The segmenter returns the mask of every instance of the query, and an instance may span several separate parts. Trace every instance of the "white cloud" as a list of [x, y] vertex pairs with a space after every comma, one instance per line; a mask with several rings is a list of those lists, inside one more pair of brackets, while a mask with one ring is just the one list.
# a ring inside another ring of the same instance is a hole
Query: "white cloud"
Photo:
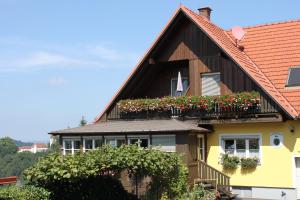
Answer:
[[49, 84], [55, 86], [65, 85], [67, 82], [67, 80], [62, 77], [55, 77], [53, 79], [52, 77], [49, 81]]
[[94, 55], [99, 56], [103, 59], [107, 60], [116, 61], [125, 60], [134, 61], [137, 59], [137, 55], [134, 53], [127, 52], [123, 51], [118, 51], [114, 49], [102, 45], [98, 45], [96, 46], [88, 47], [91, 53], [96, 54]]
[[39, 41], [21, 38], [15, 37], [17, 38], [0, 38], [0, 42], [6, 51], [0, 50], [0, 72], [7, 71], [13, 72], [16, 71], [25, 71], [36, 70], [66, 68], [82, 68], [86, 69], [93, 68], [121, 68], [125, 67], [130, 68], [134, 65], [137, 59], [137, 54], [123, 50], [108, 47], [107, 45], [82, 45], [78, 44], [66, 45], [49, 44]]
[[34, 70], [46, 68], [65, 68], [72, 67], [70, 68], [83, 67], [99, 67], [99, 68], [103, 67], [103, 65], [100, 60], [92, 60], [80, 58], [80, 59], [75, 58], [66, 56], [66, 55], [40, 51], [42, 52], [34, 52], [27, 56], [11, 58], [7, 59], [1, 59], [0, 62], [0, 71], [21, 71]]

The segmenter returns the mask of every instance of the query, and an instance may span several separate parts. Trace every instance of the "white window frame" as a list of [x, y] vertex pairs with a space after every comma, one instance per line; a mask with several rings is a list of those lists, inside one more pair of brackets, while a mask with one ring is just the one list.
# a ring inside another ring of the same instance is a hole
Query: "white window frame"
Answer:
[[[88, 150], [96, 149], [95, 144], [95, 140], [101, 140], [103, 145], [103, 142], [104, 144], [103, 137], [101, 136], [86, 136], [88, 137], [83, 137], [83, 152], [87, 152], [85, 151]], [[92, 149], [86, 149], [85, 145], [85, 141], [87, 140], [92, 140]]]
[[150, 148], [150, 136], [148, 135], [131, 135], [127, 137], [127, 141], [129, 145], [130, 144], [130, 140], [133, 139], [134, 139], [138, 140], [138, 145], [140, 148], [141, 139], [147, 139], [148, 141], [148, 147], [146, 148]]
[[[171, 78], [171, 86], [170, 84], [171, 88], [171, 96], [174, 97], [176, 96], [173, 96], [172, 91], [172, 84], [174, 80], [177, 80], [176, 83], [177, 84], [178, 79], [178, 77], [174, 78]], [[184, 79], [188, 81], [188, 87], [189, 85], [189, 81], [188, 77], [182, 77], [181, 80], [182, 78], [182, 83]], [[183, 96], [186, 91], [181, 92], [184, 94], [182, 94]], [[176, 88], [177, 86], [176, 84]]]
[[[206, 73], [207, 72], [203, 73], [200, 74], [201, 78], [201, 95], [204, 96], [208, 96], [204, 94], [203, 93], [203, 76], [206, 76], [219, 75], [220, 79], [219, 88], [219, 94], [215, 94], [217, 95], [221, 95], [221, 72], [208, 72]], [[211, 95], [214, 96], [216, 95]]]
[[285, 85], [286, 88], [295, 88], [296, 86], [296, 88], [300, 87], [300, 85], [289, 85], [288, 82], [289, 84], [290, 74], [293, 68], [294, 69], [300, 69], [300, 66], [292, 66], [294, 67], [290, 67], [288, 71], [288, 74]]
[[[168, 134], [170, 135], [152, 135], [152, 141], [151, 148], [161, 150], [167, 152], [176, 152], [176, 135], [172, 134]], [[174, 146], [172, 145], [173, 146], [157, 145], [153, 145], [153, 137], [156, 138], [163, 137], [161, 138], [166, 137], [174, 137], [175, 143], [174, 141]], [[163, 150], [166, 149], [162, 147], [169, 147], [169, 149], [167, 150]], [[172, 148], [172, 149], [170, 148], [171, 146]]]
[[114, 140], [114, 144], [115, 143], [113, 146], [113, 147], [117, 147], [117, 140], [124, 140], [126, 143], [126, 137], [124, 136], [105, 136], [104, 139], [104, 143], [107, 144], [107, 140]]
[[253, 134], [220, 134], [219, 139], [219, 145], [221, 154], [225, 154], [225, 144], [224, 140], [229, 139], [233, 139], [234, 141], [234, 153], [233, 155], [237, 156], [236, 151], [236, 140], [241, 139], [246, 139], [246, 158], [249, 158], [249, 153], [250, 155], [249, 148], [249, 139], [259, 139], [259, 154], [258, 152], [259, 158], [259, 164], [262, 164], [262, 137], [260, 133], [257, 133]]
[[[81, 141], [81, 138], [79, 137], [63, 137], [62, 139], [63, 145], [63, 149], [62, 147], [63, 153], [63, 155], [66, 155], [66, 150], [71, 150], [71, 153], [73, 156], [76, 150], [81, 150], [79, 149], [75, 149], [74, 146], [74, 141]], [[65, 146], [65, 142], [67, 141], [71, 141], [71, 149], [66, 149]]]

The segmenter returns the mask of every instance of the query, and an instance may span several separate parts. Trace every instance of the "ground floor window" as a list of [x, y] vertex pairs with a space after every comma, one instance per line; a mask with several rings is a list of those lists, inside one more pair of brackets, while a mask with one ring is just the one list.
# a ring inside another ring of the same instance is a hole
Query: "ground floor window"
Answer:
[[175, 135], [152, 135], [152, 147], [155, 148], [159, 149], [163, 151], [170, 152], [176, 152], [176, 142]]
[[122, 145], [126, 144], [126, 142], [125, 137], [111, 136], [107, 137], [105, 139], [105, 144], [110, 145], [114, 147], [120, 147]]
[[128, 139], [128, 144], [134, 145], [133, 144], [140, 146], [138, 147], [148, 148], [150, 145], [150, 141], [148, 136], [129, 136]]
[[239, 136], [233, 136], [229, 135], [227, 136], [222, 136], [221, 139], [221, 144], [223, 152], [224, 153], [237, 156], [242, 158], [243, 156], [244, 158], [255, 157], [260, 158], [260, 152], [261, 140], [259, 135]]
[[132, 135], [124, 136], [118, 135], [114, 136], [110, 135], [108, 136], [99, 136], [67, 137], [63, 137], [62, 140], [63, 141], [62, 146], [62, 151], [64, 155], [69, 154], [73, 154], [81, 150], [84, 152], [94, 149], [98, 148], [104, 144], [113, 146], [114, 147], [119, 147], [125, 144], [138, 145], [139, 147], [148, 148], [152, 147], [159, 149], [163, 151], [171, 152], [175, 152], [176, 148], [175, 135]]
[[73, 154], [79, 151], [80, 151], [81, 147], [81, 140], [79, 139], [67, 139], [63, 141], [63, 153], [64, 155], [69, 154]]
[[79, 138], [63, 138], [62, 150], [64, 155], [71, 154], [73, 154], [82, 150], [83, 152], [100, 147], [102, 144], [102, 137], [95, 137], [85, 138], [81, 138], [77, 137]]

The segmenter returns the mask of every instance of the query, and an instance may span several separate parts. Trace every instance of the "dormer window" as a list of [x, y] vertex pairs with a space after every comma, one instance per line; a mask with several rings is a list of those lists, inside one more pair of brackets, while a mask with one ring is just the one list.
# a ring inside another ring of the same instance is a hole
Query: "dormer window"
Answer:
[[220, 79], [220, 73], [218, 72], [216, 73], [205, 73], [201, 74], [202, 82], [202, 96], [212, 96], [219, 95], [221, 94]]
[[293, 67], [289, 68], [288, 78], [287, 81], [286, 86], [289, 87], [296, 86], [300, 86], [300, 66], [298, 67]]

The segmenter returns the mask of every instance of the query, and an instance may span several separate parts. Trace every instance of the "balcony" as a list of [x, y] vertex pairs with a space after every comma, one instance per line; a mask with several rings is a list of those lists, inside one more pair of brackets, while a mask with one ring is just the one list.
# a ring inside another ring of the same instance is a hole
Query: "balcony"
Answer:
[[153, 99], [133, 99], [121, 100], [110, 114], [107, 119], [121, 119], [125, 120], [144, 119], [164, 119], [176, 117], [182, 119], [198, 119], [203, 121], [212, 120], [223, 120], [236, 119], [243, 120], [253, 118], [269, 118], [273, 117], [277, 118], [278, 111], [275, 109], [265, 109], [263, 105], [261, 105], [261, 97], [259, 93], [255, 92], [244, 92], [235, 94], [216, 96], [189, 96], [169, 97], [165, 97]]

